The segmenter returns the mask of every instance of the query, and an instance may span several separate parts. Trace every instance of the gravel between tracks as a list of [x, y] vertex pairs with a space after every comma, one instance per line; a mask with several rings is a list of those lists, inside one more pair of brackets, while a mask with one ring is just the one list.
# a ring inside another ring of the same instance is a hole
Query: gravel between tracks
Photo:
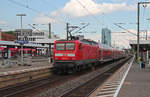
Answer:
[[91, 80], [101, 74], [113, 67], [113, 64], [106, 66], [100, 69], [87, 74], [79, 77], [76, 79], [66, 82], [66, 83], [56, 87], [57, 88], [52, 88], [48, 89], [45, 93], [44, 91], [43, 93], [36, 96], [34, 97], [59, 97], [70, 90], [71, 90], [81, 85], [82, 84], [86, 83], [87, 81]]

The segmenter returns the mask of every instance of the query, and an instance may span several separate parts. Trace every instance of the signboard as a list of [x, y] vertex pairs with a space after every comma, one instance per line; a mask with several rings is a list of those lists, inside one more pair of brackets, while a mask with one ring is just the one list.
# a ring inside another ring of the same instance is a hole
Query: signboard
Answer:
[[15, 43], [24, 44], [28, 44], [30, 42], [27, 40], [16, 40]]

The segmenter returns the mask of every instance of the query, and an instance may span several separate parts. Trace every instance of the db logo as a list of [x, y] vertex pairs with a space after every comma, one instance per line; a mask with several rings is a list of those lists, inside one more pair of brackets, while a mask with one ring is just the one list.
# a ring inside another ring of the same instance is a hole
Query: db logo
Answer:
[[67, 54], [64, 54], [64, 56], [67, 56]]

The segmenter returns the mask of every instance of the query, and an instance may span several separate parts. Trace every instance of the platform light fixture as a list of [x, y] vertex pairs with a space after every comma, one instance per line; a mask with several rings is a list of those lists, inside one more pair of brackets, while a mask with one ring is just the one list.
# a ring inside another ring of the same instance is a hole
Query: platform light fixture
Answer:
[[[20, 16], [21, 21], [20, 25], [21, 23], [21, 30], [20, 28], [21, 32], [22, 33], [20, 33], [23, 41], [23, 35], [22, 28], [23, 30], [22, 21], [22, 17], [27, 15], [25, 14], [16, 14], [16, 16]], [[23, 55], [23, 44], [19, 44], [21, 45], [21, 58], [22, 66], [24, 64]]]

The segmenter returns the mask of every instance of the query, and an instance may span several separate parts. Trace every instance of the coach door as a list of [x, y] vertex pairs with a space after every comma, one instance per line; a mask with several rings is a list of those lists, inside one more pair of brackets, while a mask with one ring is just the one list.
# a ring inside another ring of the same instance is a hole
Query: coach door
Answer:
[[101, 60], [103, 60], [103, 48], [100, 50], [101, 54], [100, 53], [101, 57], [100, 55]]

